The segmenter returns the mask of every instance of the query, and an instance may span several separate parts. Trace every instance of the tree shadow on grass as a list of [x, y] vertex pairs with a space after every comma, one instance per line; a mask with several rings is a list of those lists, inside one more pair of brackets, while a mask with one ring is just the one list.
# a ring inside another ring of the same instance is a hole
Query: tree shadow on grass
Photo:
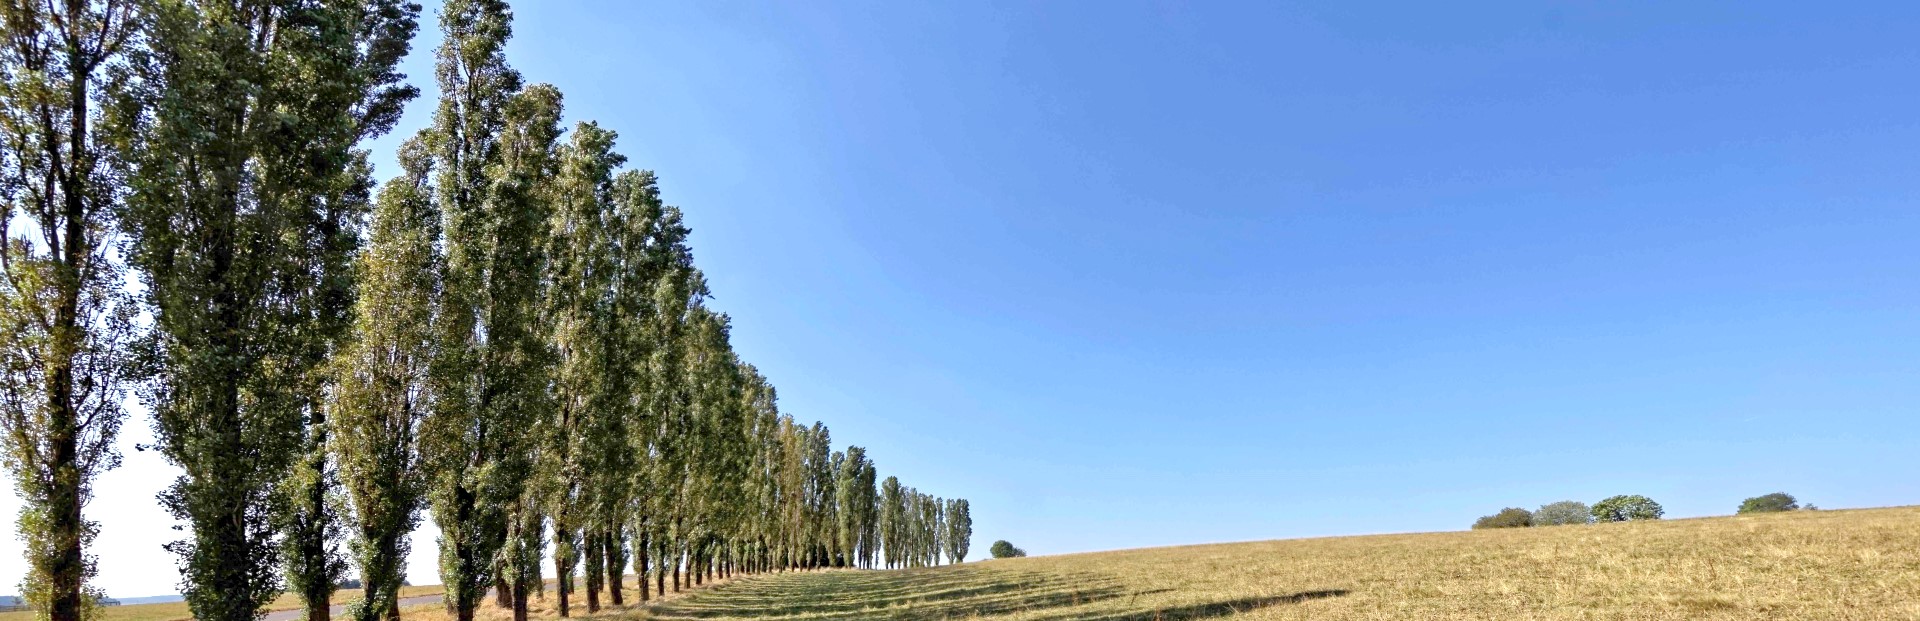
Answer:
[[967, 567], [891, 572], [833, 572], [761, 576], [739, 581], [680, 600], [655, 605], [638, 618], [680, 621], [717, 621], [729, 618], [782, 621], [918, 621], [1038, 614], [1035, 621], [1187, 621], [1229, 616], [1267, 607], [1347, 595], [1347, 590], [1324, 590], [1187, 605], [1154, 607], [1135, 603], [1140, 596], [1169, 592], [1166, 588], [1135, 592], [1113, 577], [1089, 573], [1061, 574], [978, 570]]
[[954, 568], [933, 572], [842, 573], [772, 576], [733, 584], [675, 602], [660, 605], [650, 610], [653, 619], [689, 621], [715, 619], [791, 619], [797, 621], [916, 620], [981, 617], [1077, 606], [1131, 595], [1115, 579], [1091, 574], [1050, 575], [976, 571]]
[[1301, 592], [1282, 596], [1244, 598], [1218, 602], [1113, 613], [1076, 614], [1046, 617], [1038, 621], [1186, 621], [1224, 617], [1278, 605], [1297, 604], [1311, 600], [1344, 596], [1351, 592], [1343, 589]]

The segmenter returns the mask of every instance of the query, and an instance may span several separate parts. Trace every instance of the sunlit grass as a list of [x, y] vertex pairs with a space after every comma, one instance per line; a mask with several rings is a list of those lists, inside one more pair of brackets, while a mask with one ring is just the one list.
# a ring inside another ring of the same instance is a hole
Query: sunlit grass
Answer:
[[829, 572], [751, 577], [674, 602], [624, 614], [638, 618], [713, 621], [764, 619], [795, 621], [970, 619], [1018, 621], [1168, 621], [1232, 616], [1236, 619], [1920, 619], [1920, 508], [1809, 512], [1620, 524], [1295, 540], [1150, 549], [969, 563], [962, 566], [898, 572]]
[[[638, 620], [719, 621], [761, 619], [812, 621], [975, 619], [1013, 621], [1173, 621], [1210, 618], [1351, 620], [1422, 619], [1920, 619], [1920, 506], [1883, 509], [1805, 512], [1620, 524], [1292, 540], [1179, 547], [975, 562], [966, 565], [906, 571], [822, 571], [753, 576], [692, 591], [647, 605], [605, 610], [598, 616]], [[187, 618], [184, 603], [111, 607], [102, 621], [172, 621]], [[404, 609], [407, 621], [447, 621], [443, 606], [435, 604]], [[534, 618], [555, 618], [555, 596], [550, 591], [530, 608]], [[478, 613], [479, 621], [507, 621], [512, 615], [488, 602]], [[409, 587], [408, 596], [441, 592], [439, 586]], [[4, 613], [0, 621], [31, 621], [31, 613]], [[584, 597], [575, 596], [574, 617], [584, 617]], [[299, 608], [297, 600], [283, 597], [274, 608]], [[335, 602], [350, 602], [358, 593], [344, 591]]]
[[[126, 605], [103, 607], [101, 621], [180, 621], [191, 619], [191, 614], [185, 601], [162, 603]], [[295, 610], [305, 608], [299, 598], [290, 594], [281, 596], [269, 605], [268, 611]], [[440, 585], [402, 586], [401, 597], [440, 594], [443, 589]], [[350, 589], [336, 592], [331, 603], [344, 605], [359, 600], [362, 592], [358, 589]], [[30, 611], [0, 613], [0, 621], [34, 621], [34, 613]]]

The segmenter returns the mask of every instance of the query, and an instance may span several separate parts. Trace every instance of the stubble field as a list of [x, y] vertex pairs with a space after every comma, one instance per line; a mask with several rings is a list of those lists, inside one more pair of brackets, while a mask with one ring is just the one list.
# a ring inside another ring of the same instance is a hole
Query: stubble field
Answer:
[[1373, 619], [1920, 619], [1920, 507], [1808, 512], [1599, 525], [1292, 540], [1135, 550], [983, 562], [913, 571], [786, 574], [749, 577], [625, 615], [640, 619], [721, 621], [755, 619], [793, 621], [983, 619], [1014, 621], [1169, 621], [1213, 618], [1350, 620]]

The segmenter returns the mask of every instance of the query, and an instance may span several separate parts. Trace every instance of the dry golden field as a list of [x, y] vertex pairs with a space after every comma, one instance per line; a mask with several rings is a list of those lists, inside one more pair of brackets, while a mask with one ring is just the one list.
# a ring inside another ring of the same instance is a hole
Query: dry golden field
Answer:
[[[185, 602], [171, 602], [169, 603], [142, 604], [105, 607], [100, 621], [184, 621], [192, 618]], [[291, 594], [281, 596], [268, 606], [268, 611], [293, 610], [305, 608], [299, 599]], [[439, 594], [444, 590], [440, 585], [402, 586], [401, 597], [408, 597]], [[346, 604], [359, 599], [360, 590], [341, 590], [335, 594], [332, 604]], [[0, 614], [0, 621], [34, 621], [34, 612], [9, 612]]]
[[[902, 571], [824, 571], [751, 576], [683, 593], [643, 606], [604, 610], [598, 617], [638, 621], [854, 621], [858, 620], [1171, 621], [1223, 618], [1344, 620], [1583, 619], [1920, 619], [1920, 507], [1807, 512], [1601, 525], [1308, 539], [1176, 547], [976, 562], [958, 566]], [[172, 621], [185, 618], [183, 603], [109, 608], [105, 621]], [[406, 621], [448, 621], [440, 605], [407, 608]], [[478, 621], [509, 621], [509, 612], [486, 604], [479, 612]], [[553, 596], [533, 605], [535, 618], [553, 619]], [[29, 621], [28, 613], [7, 613], [0, 621]], [[430, 586], [410, 588], [408, 595], [439, 592]], [[583, 600], [576, 599], [575, 617], [584, 617]]]
[[755, 576], [626, 614], [637, 619], [708, 621], [767, 619], [790, 621], [984, 619], [1014, 621], [1169, 621], [1213, 618], [1351, 620], [1566, 619], [1920, 619], [1920, 507], [1810, 512], [1601, 525], [1292, 540], [1150, 549], [981, 562], [943, 568], [890, 572], [833, 572]]

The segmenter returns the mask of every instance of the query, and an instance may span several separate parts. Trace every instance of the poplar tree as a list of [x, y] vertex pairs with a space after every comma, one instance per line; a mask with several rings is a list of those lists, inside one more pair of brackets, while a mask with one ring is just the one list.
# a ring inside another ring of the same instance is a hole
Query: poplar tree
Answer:
[[436, 72], [442, 98], [432, 126], [421, 133], [435, 166], [435, 194], [443, 222], [445, 261], [436, 338], [437, 355], [429, 378], [435, 404], [422, 424], [421, 449], [429, 476], [429, 496], [435, 522], [441, 528], [440, 569], [449, 610], [459, 621], [470, 621], [487, 586], [500, 577], [521, 603], [529, 577], [537, 572], [540, 502], [525, 484], [535, 471], [537, 427], [547, 400], [547, 334], [537, 326], [548, 204], [540, 184], [553, 177], [553, 147], [559, 133], [560, 95], [549, 86], [522, 88], [519, 74], [507, 66], [502, 49], [511, 33], [509, 8], [500, 0], [450, 0], [441, 9], [442, 40]]
[[598, 589], [607, 584], [614, 604], [620, 604], [620, 581], [625, 559], [622, 530], [629, 503], [634, 460], [628, 451], [634, 397], [630, 366], [631, 337], [623, 332], [622, 312], [634, 309], [630, 293], [622, 286], [626, 269], [639, 269], [630, 256], [646, 242], [633, 234], [623, 207], [629, 201], [628, 174], [616, 171], [625, 158], [612, 151], [616, 135], [589, 122], [577, 125], [570, 144], [562, 148], [551, 239], [552, 291], [548, 295], [559, 363], [556, 368], [557, 416], [569, 428], [572, 465], [563, 484], [577, 487], [577, 503], [559, 507], [555, 527], [583, 540], [588, 551], [588, 611], [599, 609]]
[[[289, 507], [281, 526], [289, 589], [305, 601], [308, 621], [328, 621], [332, 596], [349, 566], [337, 548], [344, 533], [338, 473], [329, 458], [328, 391], [334, 377], [327, 368], [349, 336], [356, 290], [353, 259], [360, 246], [362, 217], [371, 207], [372, 177], [368, 151], [354, 147], [359, 141], [386, 133], [397, 122], [403, 104], [419, 94], [416, 88], [404, 84], [396, 66], [409, 50], [420, 6], [401, 0], [358, 2], [336, 0], [329, 6], [289, 7], [287, 20], [318, 20], [316, 46], [330, 46], [305, 71], [323, 69], [343, 80], [314, 93], [320, 104], [307, 106], [317, 120], [333, 115], [336, 135], [322, 135], [323, 149], [307, 155], [323, 157], [324, 164], [312, 163], [316, 195], [304, 198], [315, 207], [297, 213], [313, 236], [290, 256], [295, 290], [292, 312], [301, 332], [291, 365], [297, 369], [296, 405], [305, 417], [305, 440], [292, 474], [281, 484]], [[295, 81], [309, 78], [298, 74], [280, 78]]]
[[417, 525], [425, 487], [418, 442], [420, 420], [434, 406], [428, 376], [434, 357], [435, 313], [442, 259], [438, 249], [440, 222], [430, 181], [431, 162], [422, 142], [411, 139], [399, 149], [400, 174], [384, 185], [375, 204], [367, 250], [356, 260], [360, 291], [354, 316], [353, 338], [333, 365], [336, 385], [332, 444], [352, 507], [353, 537], [350, 545], [360, 572], [364, 597], [352, 612], [358, 621], [396, 621], [409, 535]]
[[613, 274], [605, 285], [610, 288], [607, 323], [601, 338], [606, 339], [609, 354], [599, 372], [607, 379], [604, 397], [607, 424], [595, 432], [594, 452], [604, 462], [594, 487], [609, 495], [597, 508], [604, 528], [630, 532], [631, 558], [641, 601], [649, 599], [647, 579], [655, 538], [644, 487], [656, 423], [649, 409], [657, 380], [652, 374], [650, 355], [657, 345], [648, 337], [660, 314], [652, 302], [663, 275], [682, 264], [677, 256], [686, 255], [685, 265], [691, 264], [683, 229], [677, 219], [669, 224], [654, 175], [646, 171], [622, 171], [614, 175], [606, 221]]
[[836, 566], [850, 566], [857, 565], [860, 525], [858, 478], [864, 466], [864, 448], [850, 445], [844, 453], [836, 452], [834, 458], [836, 537]]
[[668, 572], [678, 592], [688, 543], [684, 504], [691, 464], [690, 445], [694, 394], [687, 379], [687, 326], [690, 312], [707, 293], [705, 279], [693, 265], [692, 255], [684, 242], [688, 231], [677, 208], [665, 207], [653, 226], [654, 236], [645, 259], [651, 281], [636, 284], [645, 288], [650, 310], [633, 330], [640, 341], [636, 355], [637, 375], [646, 379], [638, 398], [644, 413], [633, 432], [635, 451], [648, 457], [648, 464], [639, 470], [641, 481], [635, 493], [645, 496], [641, 503], [648, 517], [647, 538], [653, 543], [654, 557], [661, 566], [655, 573], [656, 586], [664, 594]]
[[690, 473], [683, 511], [687, 513], [685, 530], [690, 543], [689, 570], [694, 584], [700, 584], [715, 571], [723, 537], [732, 529], [744, 468], [737, 460], [744, 452], [746, 426], [741, 399], [740, 367], [729, 343], [730, 329], [728, 317], [697, 304], [689, 314], [688, 337], [689, 384], [694, 394], [691, 436], [688, 448]]
[[945, 523], [944, 552], [951, 563], [963, 563], [969, 551], [972, 528], [969, 502], [965, 499], [954, 499], [947, 502], [944, 515]]
[[280, 562], [285, 558], [292, 588], [309, 602], [309, 616], [322, 615], [342, 567], [331, 543], [340, 526], [329, 510], [321, 401], [325, 361], [336, 349], [352, 299], [347, 263], [358, 241], [357, 223], [367, 209], [368, 167], [358, 142], [389, 130], [414, 92], [393, 69], [405, 53], [417, 8], [396, 1], [258, 2], [203, 3], [184, 0], [157, 0], [139, 5], [147, 18], [145, 44], [132, 67], [138, 114], [124, 141], [133, 164], [125, 220], [130, 237], [129, 260], [142, 273], [154, 336], [146, 346], [149, 377], [144, 397], [154, 412], [159, 450], [185, 472], [160, 500], [191, 528], [191, 538], [166, 546], [182, 558], [183, 593], [196, 617], [208, 621], [252, 620], [281, 589]]
[[[618, 266], [610, 226], [613, 174], [623, 158], [612, 152], [613, 133], [583, 122], [571, 134], [571, 142], [560, 150], [553, 215], [548, 242], [550, 290], [546, 298], [548, 323], [552, 328], [556, 361], [554, 378], [556, 423], [548, 454], [553, 461], [554, 494], [555, 570], [559, 579], [558, 612], [569, 617], [573, 574], [577, 567], [581, 518], [600, 518], [599, 504], [615, 494], [602, 487], [611, 480], [601, 475], [586, 481], [587, 472], [603, 475], [608, 419], [624, 416], [614, 385], [621, 374], [607, 373], [613, 368], [614, 320], [610, 295]], [[601, 536], [603, 529], [593, 528], [589, 536]], [[584, 512], [578, 505], [583, 502], [592, 505]]]
[[539, 443], [551, 404], [549, 391], [551, 364], [548, 337], [538, 318], [545, 268], [544, 237], [551, 207], [546, 183], [555, 176], [554, 149], [560, 134], [560, 92], [542, 83], [527, 88], [508, 99], [499, 145], [500, 163], [489, 171], [490, 195], [459, 235], [449, 234], [449, 280], [462, 279], [464, 287], [449, 286], [449, 304], [461, 310], [472, 322], [463, 337], [470, 366], [463, 369], [472, 400], [466, 403], [483, 417], [502, 446], [489, 457], [501, 485], [496, 489], [504, 506], [506, 531], [499, 558], [498, 582], [507, 585], [515, 621], [527, 619], [529, 591], [538, 583], [544, 544], [543, 480], [537, 476]]
[[905, 493], [897, 477], [889, 475], [880, 486], [879, 516], [878, 527], [886, 568], [899, 567], [904, 562], [906, 546], [905, 535]]
[[842, 506], [840, 489], [847, 471], [845, 452], [833, 451], [828, 461], [828, 479], [830, 487], [826, 513], [823, 517], [826, 522], [824, 530], [826, 552], [824, 565], [835, 567], [843, 566], [842, 542], [846, 540], [842, 533], [846, 532], [843, 514], [840, 510]]
[[808, 514], [806, 536], [808, 544], [808, 567], [817, 568], [828, 564], [837, 521], [834, 516], [835, 502], [834, 480], [831, 463], [831, 439], [829, 429], [821, 422], [816, 421], [807, 435], [805, 461], [807, 508]]
[[[17, 522], [28, 567], [22, 596], [51, 621], [74, 621], [93, 616], [91, 603], [102, 594], [85, 584], [95, 573], [95, 557], [88, 552], [99, 527], [82, 515], [96, 477], [120, 462], [113, 443], [125, 414], [121, 410], [133, 334], [132, 307], [110, 249], [118, 225], [113, 217], [123, 195], [123, 161], [109, 143], [117, 125], [114, 107], [127, 92], [123, 52], [135, 41], [140, 16], [132, 3], [12, 1], [0, 5], [0, 101], [0, 448], [0, 458], [24, 503]], [[16, 221], [28, 225], [25, 231], [10, 231]]]
[[744, 387], [743, 398], [747, 403], [752, 426], [750, 434], [752, 497], [752, 524], [744, 535], [750, 542], [756, 556], [755, 569], [763, 571], [772, 569], [781, 532], [778, 517], [781, 495], [779, 480], [782, 443], [780, 439], [781, 417], [777, 408], [777, 391], [757, 369], [749, 364], [743, 364]]
[[875, 567], [876, 554], [880, 546], [879, 533], [879, 499], [876, 479], [877, 471], [872, 461], [863, 455], [854, 481], [855, 495], [854, 507], [857, 515], [858, 542], [860, 566], [869, 569]]

